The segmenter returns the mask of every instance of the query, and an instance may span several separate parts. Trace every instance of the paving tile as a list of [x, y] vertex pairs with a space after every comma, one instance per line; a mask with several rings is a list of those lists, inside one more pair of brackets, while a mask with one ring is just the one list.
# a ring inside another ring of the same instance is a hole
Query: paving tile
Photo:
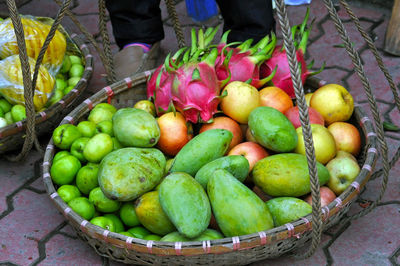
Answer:
[[33, 171], [34, 162], [38, 159], [39, 154], [33, 151], [31, 156], [28, 156], [24, 162], [20, 163], [11, 163], [4, 159], [0, 160], [0, 169], [2, 169], [0, 172], [0, 179], [1, 183], [0, 190], [0, 215], [7, 209], [6, 198], [9, 195], [13, 193], [16, 189], [20, 187], [26, 182], [34, 176]]
[[91, 0], [80, 0], [76, 2], [79, 4], [77, 5], [73, 8], [70, 10], [72, 11], [76, 14], [87, 14], [98, 13], [98, 3]]
[[[50, 0], [35, 0], [33, 4], [31, 0], [30, 3], [22, 6], [17, 11], [21, 14], [27, 14], [37, 16], [51, 17], [54, 18], [57, 14], [60, 9], [60, 8], [54, 1]], [[45, 6], [47, 8], [42, 8]]]
[[21, 265], [26, 265], [30, 263], [38, 257], [37, 242], [59, 225], [63, 221], [63, 217], [61, 216], [45, 194], [40, 195], [28, 190], [23, 190], [13, 197], [13, 202], [14, 210], [9, 214], [0, 220], [0, 234], [2, 237], [0, 240], [1, 244], [0, 261], [9, 261]]
[[41, 262], [40, 265], [102, 265], [102, 259], [90, 246], [79, 239], [73, 239], [59, 234], [55, 234], [46, 244], [46, 259]]
[[395, 204], [382, 206], [377, 208], [371, 213], [363, 219], [359, 219], [352, 222], [351, 226], [347, 229], [345, 233], [341, 234], [335, 242], [330, 246], [329, 250], [336, 265], [391, 265], [387, 259], [400, 244], [400, 238], [393, 237], [400, 234], [400, 229], [398, 226], [400, 219], [399, 206]]

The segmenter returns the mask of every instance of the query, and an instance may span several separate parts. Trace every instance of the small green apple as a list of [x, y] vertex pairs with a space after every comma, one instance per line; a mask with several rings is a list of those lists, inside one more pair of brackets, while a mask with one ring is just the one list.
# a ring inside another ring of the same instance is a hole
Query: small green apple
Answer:
[[102, 191], [100, 187], [95, 187], [97, 188], [92, 189], [89, 194], [89, 201], [93, 203], [98, 211], [105, 213], [111, 213], [116, 211], [119, 210], [120, 206], [121, 206], [121, 202], [107, 198]]
[[74, 141], [82, 136], [80, 132], [77, 128], [77, 127], [71, 124], [65, 124], [58, 126], [53, 132], [53, 141], [55, 145], [55, 146], [61, 149], [70, 149], [71, 146]]
[[71, 69], [70, 67], [69, 74], [70, 78], [73, 77], [79, 77], [79, 78], [83, 75], [84, 69], [84, 67], [80, 64], [72, 64]]
[[4, 112], [0, 107], [0, 118], [4, 118], [5, 114]]
[[25, 106], [18, 104], [16, 105], [14, 105], [11, 109], [11, 114], [14, 122], [22, 121], [22, 120], [26, 119], [26, 111]]
[[90, 113], [88, 119], [88, 120], [93, 122], [97, 124], [103, 121], [108, 120], [112, 120], [113, 112], [105, 108], [97, 108], [95, 107]]
[[105, 133], [111, 136], [112, 138], [114, 135], [113, 128], [113, 124], [111, 120], [100, 121], [96, 126], [96, 129], [98, 133]]
[[72, 185], [61, 185], [57, 190], [57, 192], [60, 197], [63, 201], [67, 203], [73, 199], [81, 196], [81, 194], [79, 190], [76, 186]]
[[71, 65], [76, 64], [82, 64], [82, 61], [80, 57], [79, 56], [71, 55], [69, 57], [71, 64]]
[[94, 165], [87, 165], [82, 167], [78, 172], [76, 176], [76, 185], [83, 194], [88, 195], [92, 189], [99, 186], [98, 180], [97, 176], [99, 168], [98, 165], [92, 164]]
[[357, 162], [356, 162], [350, 157], [346, 157], [345, 156], [341, 157], [335, 158], [328, 162], [326, 166], [330, 174], [330, 178], [327, 185], [336, 195], [340, 195], [357, 177], [360, 171], [360, 168]]
[[57, 90], [61, 90], [61, 91], [65, 89], [67, 86], [67, 82], [63, 79], [61, 79], [57, 78], [56, 81], [56, 85], [55, 89]]
[[113, 105], [106, 103], [100, 103], [96, 105], [95, 108], [103, 108], [108, 110], [114, 114], [117, 110]]
[[90, 139], [86, 145], [83, 152], [84, 156], [89, 162], [93, 162], [95, 163], [100, 162], [103, 158], [104, 157], [113, 150], [113, 142], [111, 136], [107, 134], [103, 133], [99, 133]]
[[70, 56], [65, 56], [61, 67], [60, 72], [64, 74], [64, 73], [68, 73], [70, 69], [72, 64], [71, 61]]
[[115, 226], [112, 220], [106, 217], [102, 216], [98, 216], [90, 220], [91, 223], [98, 226], [103, 228], [104, 229], [111, 231], [111, 232], [115, 232]]
[[72, 77], [68, 79], [67, 83], [68, 87], [73, 86], [71, 87], [75, 87], [78, 82], [80, 81], [80, 77]]
[[138, 238], [143, 239], [146, 235], [150, 235], [152, 233], [143, 227], [141, 226], [137, 226], [132, 228], [131, 228], [127, 231], [130, 233], [136, 238]]
[[81, 168], [81, 164], [79, 160], [75, 157], [71, 155], [67, 155], [59, 159], [55, 162], [52, 165], [50, 170], [52, 179], [55, 184], [59, 185], [63, 185], [71, 183], [74, 179], [76, 174], [79, 170]]
[[74, 212], [75, 212], [79, 215], [84, 219], [89, 220], [93, 218], [95, 214], [95, 208], [93, 204], [85, 197], [77, 197], [68, 202], [68, 204]]
[[78, 129], [81, 133], [83, 137], [87, 137], [90, 138], [94, 136], [97, 132], [96, 129], [96, 125], [94, 122], [88, 121], [81, 121], [77, 126]]
[[114, 137], [112, 137], [113, 145], [113, 150], [117, 150], [123, 148], [124, 146]]
[[73, 142], [71, 146], [71, 151], [70, 149], [71, 155], [72, 155], [79, 159], [82, 163], [87, 161], [84, 156], [83, 153], [83, 151], [90, 138], [84, 137], [80, 137]]
[[154, 103], [148, 100], [142, 100], [140, 101], [139, 101], [133, 106], [134, 108], [141, 109], [149, 113], [154, 117], [156, 117], [156, 112]]
[[105, 214], [104, 213], [104, 217], [108, 218], [113, 221], [115, 227], [115, 231], [118, 233], [123, 232], [125, 229], [123, 224], [121, 220], [117, 215], [109, 213]]
[[12, 106], [7, 100], [3, 98], [4, 99], [0, 99], [0, 107], [4, 113], [6, 113], [10, 111], [12, 107]]
[[6, 119], [8, 125], [12, 124], [14, 123], [11, 112], [12, 111], [6, 113], [4, 118]]
[[60, 151], [56, 153], [53, 159], [53, 163], [54, 163], [58, 160], [65, 156], [70, 155], [71, 155], [69, 151]]
[[55, 90], [48, 101], [47, 102], [45, 106], [48, 107], [49, 107], [61, 100], [63, 98], [64, 94], [62, 90]]
[[74, 89], [74, 86], [68, 86], [63, 90], [63, 94], [66, 95], [72, 90]]

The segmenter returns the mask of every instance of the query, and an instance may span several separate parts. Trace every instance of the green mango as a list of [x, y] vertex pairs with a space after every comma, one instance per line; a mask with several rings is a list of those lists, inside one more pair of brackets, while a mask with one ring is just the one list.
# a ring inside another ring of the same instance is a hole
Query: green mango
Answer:
[[175, 227], [162, 209], [159, 199], [159, 191], [152, 191], [144, 194], [136, 200], [134, 204], [135, 208], [135, 212], [141, 224], [147, 229], [153, 233], [160, 235], [165, 235], [171, 232], [176, 231]]
[[113, 123], [114, 134], [117, 139], [123, 146], [132, 147], [152, 147], [157, 144], [160, 136], [160, 130], [158, 124], [156, 120], [152, 115], [147, 112], [140, 109], [132, 108], [121, 108], [114, 114], [112, 119]]
[[171, 242], [180, 242], [199, 241], [204, 241], [208, 240], [221, 239], [225, 237], [219, 232], [215, 230], [211, 229], [207, 229], [197, 237], [193, 238], [188, 238], [176, 231], [168, 234], [163, 237], [162, 237], [160, 241]]
[[206, 189], [209, 178], [212, 176], [214, 171], [218, 169], [224, 169], [231, 173], [237, 179], [242, 182], [245, 180], [249, 172], [249, 163], [247, 159], [243, 156], [239, 155], [232, 155], [230, 156], [225, 156], [212, 161], [203, 166], [196, 174], [195, 179]]
[[171, 168], [169, 172], [185, 172], [193, 176], [194, 176], [201, 167], [210, 162], [214, 160], [223, 156], [226, 152], [228, 148], [233, 137], [233, 135], [230, 131], [223, 129], [211, 129], [199, 134], [189, 141], [178, 153], [175, 158]]
[[295, 129], [293, 125], [287, 117], [279, 111], [271, 107], [263, 106], [255, 109], [250, 113], [248, 123], [251, 133], [254, 137], [258, 143], [270, 150], [278, 152], [289, 152], [295, 149], [298, 141], [298, 137]]
[[[304, 155], [292, 153], [287, 153], [283, 154], [278, 154], [269, 156], [257, 162], [252, 170], [253, 182], [259, 187], [268, 195], [276, 197], [284, 196], [297, 197], [310, 193], [311, 189], [310, 184], [310, 180], [306, 156]], [[321, 186], [328, 182], [330, 176], [329, 172], [325, 166], [318, 162], [317, 163], [317, 168], [319, 180]]]
[[103, 158], [99, 166], [98, 179], [99, 185], [106, 196], [112, 200], [127, 201], [134, 200], [143, 194], [153, 189], [160, 181], [164, 174], [164, 171], [166, 160], [162, 152], [157, 149], [151, 148], [123, 148], [110, 153]]
[[185, 242], [190, 241], [190, 239], [184, 236], [177, 231], [173, 232], [172, 232], [164, 236], [160, 239], [160, 241], [169, 242]]
[[273, 219], [265, 204], [256, 194], [243, 184], [227, 171], [223, 169], [220, 169], [215, 171], [213, 176], [209, 180], [207, 187], [208, 195], [211, 203], [214, 216], [223, 234], [228, 237], [235, 236], [244, 235], [266, 230], [273, 228]]
[[304, 201], [300, 199], [292, 197], [277, 197], [267, 201], [266, 204], [273, 218], [274, 223], [275, 227], [277, 227], [294, 221], [311, 213], [312, 209], [311, 205]]
[[159, 198], [162, 208], [172, 222], [180, 233], [189, 238], [194, 238], [201, 234], [209, 225], [211, 216], [211, 207], [207, 195], [202, 186], [189, 175], [182, 172], [177, 172], [171, 174], [164, 178], [159, 188]]

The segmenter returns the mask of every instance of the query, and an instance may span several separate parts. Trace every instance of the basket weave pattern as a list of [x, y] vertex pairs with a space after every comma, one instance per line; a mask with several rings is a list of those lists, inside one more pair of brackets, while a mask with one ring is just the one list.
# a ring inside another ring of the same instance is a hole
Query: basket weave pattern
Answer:
[[[55, 153], [55, 148], [51, 140], [45, 152], [43, 167], [43, 179], [48, 194], [56, 206], [63, 214], [77, 232], [79, 237], [93, 247], [98, 254], [121, 262], [145, 265], [154, 264], [192, 264], [196, 265], [213, 264], [223, 265], [228, 264], [246, 264], [264, 259], [277, 257], [294, 249], [303, 246], [311, 237], [311, 214], [297, 221], [267, 231], [241, 236], [208, 241], [186, 242], [168, 242], [148, 241], [125, 236], [105, 230], [88, 222], [71, 210], [68, 206], [58, 195], [51, 179], [50, 170], [52, 159]], [[377, 157], [376, 142], [376, 135], [373, 131], [372, 123], [360, 108], [356, 107], [350, 122], [358, 127], [362, 136], [362, 150], [360, 158], [362, 169], [355, 182], [350, 186], [334, 201], [322, 209], [323, 214], [324, 230], [335, 224], [345, 215], [361, 190], [368, 180], [374, 168]], [[86, 100], [64, 118], [61, 124], [70, 123], [75, 124], [86, 117], [92, 108], [98, 103], [107, 101], [118, 108], [133, 106], [135, 102], [146, 98], [146, 81], [151, 72], [147, 71], [104, 88], [94, 95]], [[312, 90], [316, 89], [325, 82], [314, 78], [307, 81], [306, 87]]]

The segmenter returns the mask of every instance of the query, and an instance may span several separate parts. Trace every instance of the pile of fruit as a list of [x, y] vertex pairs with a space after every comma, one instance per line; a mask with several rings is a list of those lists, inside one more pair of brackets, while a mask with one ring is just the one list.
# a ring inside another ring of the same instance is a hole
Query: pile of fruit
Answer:
[[[58, 101], [73, 88], [80, 79], [84, 70], [80, 57], [66, 54], [67, 46], [67, 40], [63, 33], [57, 30], [47, 49], [40, 67], [36, 84], [34, 99], [33, 99], [35, 110], [39, 112], [50, 106]], [[20, 60], [18, 54], [19, 52], [12, 22], [10, 18], [0, 21], [0, 93], [1, 97], [0, 102], [0, 128], [22, 120], [26, 118], [23, 79]], [[22, 16], [21, 21], [23, 25], [25, 36], [25, 40], [30, 69], [31, 77], [33, 77], [37, 57], [48, 33], [51, 26], [31, 16]]]
[[[165, 241], [197, 241], [244, 235], [266, 230], [292, 222], [311, 213], [310, 182], [298, 109], [291, 97], [293, 90], [292, 81], [275, 80], [278, 74], [285, 78], [289, 74], [283, 70], [287, 63], [282, 47], [276, 45], [275, 36], [267, 37], [251, 47], [251, 39], [234, 47], [226, 42], [226, 33], [218, 46], [210, 45], [216, 28], [192, 33], [192, 46], [181, 49], [154, 72], [147, 85], [147, 92], [152, 100], [139, 101], [135, 106], [119, 109], [107, 103], [97, 104], [85, 121], [80, 121], [78, 125], [66, 124], [59, 126], [53, 133], [53, 142], [60, 150], [55, 154], [51, 168], [51, 176], [58, 189], [58, 195], [78, 214], [92, 223], [111, 231], [141, 239]], [[321, 202], [323, 206], [329, 204], [353, 182], [361, 170], [355, 158], [361, 149], [361, 139], [357, 128], [347, 121], [354, 111], [353, 98], [345, 88], [336, 84], [328, 84], [307, 95], [307, 99], [321, 189]], [[302, 24], [293, 28], [295, 32], [305, 33], [310, 29]], [[261, 76], [261, 68], [268, 72], [267, 76]], [[302, 66], [303, 73], [308, 73], [307, 68]], [[304, 54], [299, 50], [300, 59]]]

